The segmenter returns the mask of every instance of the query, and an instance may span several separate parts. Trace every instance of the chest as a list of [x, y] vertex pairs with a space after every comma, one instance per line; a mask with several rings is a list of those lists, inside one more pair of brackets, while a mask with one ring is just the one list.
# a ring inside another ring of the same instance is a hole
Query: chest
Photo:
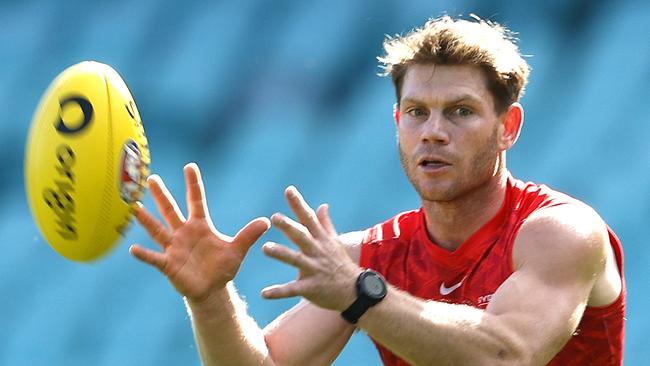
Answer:
[[[462, 251], [441, 256], [439, 252], [432, 252], [423, 244], [418, 242], [400, 243], [393, 243], [395, 247], [383, 254], [386, 260], [378, 261], [377, 265], [384, 268], [375, 268], [385, 275], [389, 283], [415, 296], [425, 299], [468, 305], [480, 308], [485, 308], [498, 288], [512, 274], [511, 257], [511, 245], [501, 237], [493, 237], [479, 243], [473, 243], [474, 247], [466, 248]], [[387, 250], [391, 244], [386, 243]]]

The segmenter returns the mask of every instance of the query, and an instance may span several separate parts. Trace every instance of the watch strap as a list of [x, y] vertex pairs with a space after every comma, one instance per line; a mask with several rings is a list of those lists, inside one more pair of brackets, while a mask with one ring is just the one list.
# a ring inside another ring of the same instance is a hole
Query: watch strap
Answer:
[[[380, 302], [386, 295], [386, 285], [385, 281], [381, 275], [373, 270], [367, 269], [358, 276], [356, 284], [357, 298], [348, 308], [341, 313], [341, 316], [347, 321], [352, 324], [356, 324], [361, 316], [371, 307]], [[368, 277], [374, 277], [383, 284], [383, 294], [370, 295], [365, 288], [363, 282]]]
[[352, 324], [356, 324], [361, 316], [372, 306], [365, 298], [361, 297], [357, 297], [357, 298], [345, 311], [341, 312], [341, 316], [347, 321]]

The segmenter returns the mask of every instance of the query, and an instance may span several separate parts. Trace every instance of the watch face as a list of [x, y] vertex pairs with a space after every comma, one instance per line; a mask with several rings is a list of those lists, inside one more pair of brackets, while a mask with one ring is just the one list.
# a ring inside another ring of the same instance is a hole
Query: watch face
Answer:
[[376, 275], [368, 275], [363, 278], [363, 286], [368, 296], [375, 298], [382, 297], [386, 291], [386, 287], [383, 281]]

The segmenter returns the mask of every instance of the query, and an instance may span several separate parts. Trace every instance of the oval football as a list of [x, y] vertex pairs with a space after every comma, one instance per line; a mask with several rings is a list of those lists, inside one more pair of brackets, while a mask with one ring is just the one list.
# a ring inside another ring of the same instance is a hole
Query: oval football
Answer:
[[86, 262], [99, 258], [111, 250], [124, 234], [131, 220], [133, 204], [142, 197], [149, 168], [150, 158], [147, 140], [139, 113], [129, 89], [116, 71], [109, 66], [98, 62], [86, 61], [67, 68], [51, 83], [41, 99], [32, 120], [25, 153], [25, 178], [26, 190], [32, 214], [43, 236], [54, 250], [69, 260]]

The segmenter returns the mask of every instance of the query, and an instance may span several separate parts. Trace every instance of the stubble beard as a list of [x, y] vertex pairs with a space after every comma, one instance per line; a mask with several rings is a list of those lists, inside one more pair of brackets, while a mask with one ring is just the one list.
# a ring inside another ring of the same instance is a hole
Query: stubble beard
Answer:
[[[440, 202], [449, 202], [457, 199], [479, 188], [485, 184], [496, 174], [499, 155], [497, 147], [497, 129], [495, 128], [489, 138], [471, 158], [469, 168], [461, 172], [456, 171], [454, 181], [444, 186], [436, 185], [432, 187], [426, 182], [420, 181], [426, 179], [437, 179], [418, 177], [417, 173], [418, 165], [415, 157], [409, 157], [403, 150], [398, 139], [398, 147], [400, 156], [400, 160], [407, 177], [418, 194], [423, 201]], [[452, 169], [460, 169], [455, 164]]]

